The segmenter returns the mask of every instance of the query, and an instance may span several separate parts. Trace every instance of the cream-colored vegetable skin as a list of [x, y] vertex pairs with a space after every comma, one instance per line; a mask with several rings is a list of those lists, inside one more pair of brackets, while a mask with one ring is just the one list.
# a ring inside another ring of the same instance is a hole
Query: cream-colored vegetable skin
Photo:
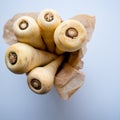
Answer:
[[55, 75], [58, 69], [58, 68], [61, 64], [64, 58], [64, 56], [59, 56], [59, 57], [47, 65], [43, 67], [38, 67], [32, 70], [28, 75], [27, 79], [29, 88], [34, 92], [38, 94], [44, 94], [50, 91], [52, 88], [54, 81]]
[[38, 18], [37, 21], [41, 29], [41, 33], [45, 43], [47, 47], [48, 51], [53, 52], [55, 51], [54, 35], [54, 32], [57, 26], [62, 22], [61, 18], [57, 12], [52, 9], [48, 9], [41, 11], [39, 15], [38, 14]]
[[37, 48], [39, 48], [43, 50], [45, 49], [45, 46], [42, 40], [41, 35], [41, 31], [37, 23], [34, 18], [27, 16], [23, 16], [19, 18], [14, 22], [13, 27], [13, 29], [17, 38], [19, 42], [21, 42], [29, 44], [34, 47]]
[[55, 43], [58, 49], [62, 51], [68, 52], [72, 52], [76, 51], [80, 49], [84, 43], [86, 39], [86, 30], [83, 25], [79, 22], [75, 20], [70, 20], [72, 19], [68, 20], [67, 20], [63, 22], [57, 27], [55, 31], [54, 36]]
[[29, 45], [24, 43], [17, 43], [12, 45], [11, 45], [6, 52], [5, 56], [5, 60], [6, 64], [10, 71], [14, 72], [15, 73], [20, 74], [28, 72], [32, 69], [38, 66], [42, 66], [49, 63], [50, 61], [54, 60], [57, 56], [54, 54], [43, 51], [36, 49]]

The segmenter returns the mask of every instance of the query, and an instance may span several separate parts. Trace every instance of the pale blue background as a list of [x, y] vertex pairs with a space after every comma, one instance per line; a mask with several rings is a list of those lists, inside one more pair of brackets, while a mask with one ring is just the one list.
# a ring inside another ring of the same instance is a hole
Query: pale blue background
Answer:
[[[0, 120], [120, 120], [120, 1], [118, 0], [59, 0], [61, 1], [55, 0], [1, 0], [0, 3]], [[97, 20], [96, 23], [96, 28], [92, 38], [88, 45], [88, 50], [86, 55], [84, 58], [84, 71], [86, 75], [86, 80], [84, 86], [68, 101], [61, 100], [53, 87], [52, 91], [46, 95], [39, 95], [35, 94], [28, 88], [25, 75], [17, 75], [10, 72], [6, 67], [4, 61], [4, 55], [6, 50], [8, 46], [4, 41], [2, 37], [3, 27], [7, 20], [17, 13], [24, 12], [28, 12], [32, 11], [37, 12], [47, 8], [52, 8], [56, 10], [60, 14], [63, 19], [67, 19], [75, 15], [84, 13], [88, 14], [95, 15]]]

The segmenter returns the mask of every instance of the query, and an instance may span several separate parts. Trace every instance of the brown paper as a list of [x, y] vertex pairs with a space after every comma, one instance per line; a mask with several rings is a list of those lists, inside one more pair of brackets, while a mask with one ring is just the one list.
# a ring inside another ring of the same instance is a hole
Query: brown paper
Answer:
[[57, 75], [55, 79], [55, 83], [56, 89], [58, 93], [62, 99], [67, 100], [83, 85], [85, 77], [83, 73], [82, 72], [77, 70], [74, 68], [69, 64], [65, 63], [64, 67], [63, 68]]

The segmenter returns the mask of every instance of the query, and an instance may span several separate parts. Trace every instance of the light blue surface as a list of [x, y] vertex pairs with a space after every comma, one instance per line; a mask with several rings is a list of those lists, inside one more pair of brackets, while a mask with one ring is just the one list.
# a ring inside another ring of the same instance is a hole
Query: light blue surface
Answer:
[[[120, 12], [120, 1], [118, 0], [71, 0], [59, 0], [61, 1], [53, 0], [19, 0], [2, 0], [0, 3], [0, 120], [120, 120]], [[93, 36], [91, 40], [88, 44], [88, 49], [87, 53], [84, 58], [84, 68], [83, 70], [86, 75], [85, 83], [81, 89], [68, 101], [60, 99], [54, 87], [51, 92], [46, 95], [39, 95], [35, 94], [28, 88], [25, 75], [17, 75], [10, 72], [7, 68], [4, 62], [4, 55], [6, 50], [8, 46], [4, 41], [2, 37], [3, 31], [3, 27], [7, 20], [9, 19], [17, 13], [26, 12], [38, 12], [47, 8], [52, 8], [56, 10], [60, 15], [63, 19], [67, 19], [75, 15], [84, 13], [94, 15], [96, 16], [96, 27]]]

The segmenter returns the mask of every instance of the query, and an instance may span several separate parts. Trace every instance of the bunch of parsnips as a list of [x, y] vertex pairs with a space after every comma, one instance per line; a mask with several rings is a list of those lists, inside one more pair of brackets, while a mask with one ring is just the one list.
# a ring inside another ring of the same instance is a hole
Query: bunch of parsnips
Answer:
[[68, 100], [82, 85], [84, 81], [85, 76], [81, 70], [83, 67], [83, 63], [82, 59], [86, 52], [86, 47], [87, 43], [90, 39], [94, 30], [95, 24], [95, 17], [87, 15], [78, 15], [63, 21], [57, 12], [51, 9], [47, 9], [37, 13], [23, 13], [15, 15], [12, 19], [8, 20], [4, 27], [4, 31], [3, 36], [6, 42], [10, 45], [6, 52], [5, 57], [5, 61], [6, 65], [10, 71], [17, 74], [21, 74], [26, 73], [27, 77], [27, 82], [30, 89], [34, 92], [38, 94], [43, 94], [48, 93], [52, 89], [53, 85], [55, 86], [57, 91], [61, 98]]

